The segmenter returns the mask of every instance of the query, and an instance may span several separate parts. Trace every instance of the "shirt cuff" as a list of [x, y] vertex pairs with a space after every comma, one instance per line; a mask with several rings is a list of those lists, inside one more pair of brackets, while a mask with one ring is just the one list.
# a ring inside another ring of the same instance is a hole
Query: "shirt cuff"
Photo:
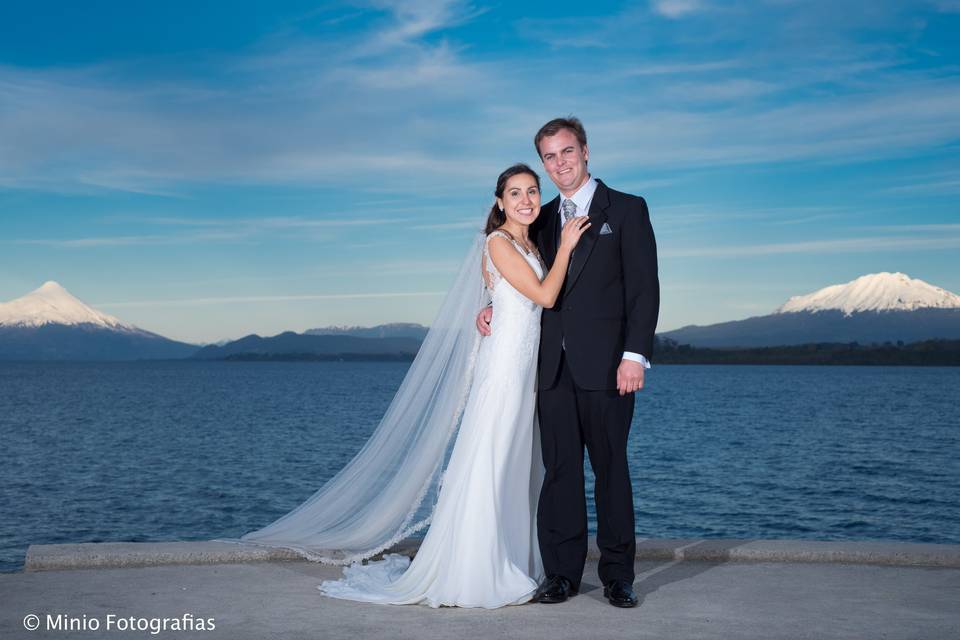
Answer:
[[643, 355], [632, 352], [625, 351], [623, 354], [623, 359], [641, 363], [645, 369], [651, 368], [651, 363]]

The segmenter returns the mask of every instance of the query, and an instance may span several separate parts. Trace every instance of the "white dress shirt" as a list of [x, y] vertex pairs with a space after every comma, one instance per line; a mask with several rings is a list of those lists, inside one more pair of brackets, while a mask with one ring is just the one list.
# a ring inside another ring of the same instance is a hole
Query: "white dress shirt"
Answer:
[[[592, 176], [569, 198], [567, 198], [561, 194], [560, 205], [561, 227], [563, 222], [562, 206], [564, 200], [570, 199], [576, 206], [575, 216], [579, 217], [588, 215], [589, 209], [598, 184], [596, 180]], [[623, 359], [641, 363], [647, 369], [651, 368], [651, 364], [645, 356], [633, 352], [625, 351], [623, 354]]]

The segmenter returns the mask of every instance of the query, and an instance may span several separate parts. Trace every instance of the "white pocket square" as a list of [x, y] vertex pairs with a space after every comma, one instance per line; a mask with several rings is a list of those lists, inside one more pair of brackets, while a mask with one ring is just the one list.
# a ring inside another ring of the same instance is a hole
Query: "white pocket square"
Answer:
[[608, 223], [605, 222], [602, 226], [600, 231], [599, 234], [601, 235], [612, 234], [613, 232], [611, 228]]

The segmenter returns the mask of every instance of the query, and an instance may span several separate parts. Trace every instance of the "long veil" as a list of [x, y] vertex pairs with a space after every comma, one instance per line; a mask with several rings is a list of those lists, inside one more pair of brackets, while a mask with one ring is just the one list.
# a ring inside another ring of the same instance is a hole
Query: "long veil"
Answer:
[[481, 273], [484, 235], [478, 233], [415, 358], [378, 426], [356, 456], [340, 471], [298, 507], [267, 526], [234, 539], [218, 540], [290, 549], [311, 560], [333, 564], [347, 564], [374, 556], [428, 525], [434, 509], [444, 466], [467, 400], [480, 340], [473, 318], [488, 300]]

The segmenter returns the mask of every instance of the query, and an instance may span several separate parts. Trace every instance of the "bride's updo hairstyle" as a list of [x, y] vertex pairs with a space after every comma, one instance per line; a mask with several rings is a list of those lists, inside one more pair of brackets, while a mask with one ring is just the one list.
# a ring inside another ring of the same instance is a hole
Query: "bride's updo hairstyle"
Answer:
[[[538, 189], [540, 188], [540, 179], [538, 174], [526, 164], [522, 163], [518, 163], [504, 170], [499, 176], [496, 185], [495, 194], [497, 198], [502, 198], [504, 193], [506, 183], [511, 177], [522, 174], [527, 174], [531, 176], [535, 179]], [[486, 223], [485, 232], [486, 236], [505, 223], [506, 219], [505, 213], [500, 209], [496, 201], [494, 201]]]

